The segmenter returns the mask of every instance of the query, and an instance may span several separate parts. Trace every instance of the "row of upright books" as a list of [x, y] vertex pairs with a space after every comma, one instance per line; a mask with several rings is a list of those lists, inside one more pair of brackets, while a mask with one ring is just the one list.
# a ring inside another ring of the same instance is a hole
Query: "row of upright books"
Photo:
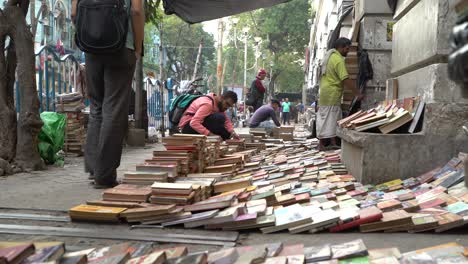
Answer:
[[376, 132], [385, 134], [392, 133], [416, 133], [422, 131], [425, 103], [418, 97], [413, 98], [407, 98], [399, 100], [384, 101], [376, 107], [368, 110], [361, 110], [343, 119], [338, 121], [338, 125], [343, 128], [347, 128], [361, 132]]
[[104, 247], [84, 249], [79, 251], [67, 251], [63, 242], [0, 242], [0, 263], [46, 263], [69, 264], [103, 263], [110, 264], [253, 264], [257, 263], [274, 264], [302, 264], [306, 263], [339, 264], [367, 263], [376, 264], [423, 263], [468, 263], [468, 248], [460, 244], [453, 242], [415, 250], [402, 253], [398, 247], [390, 247], [369, 249], [361, 238], [350, 241], [332, 244], [324, 244], [308, 247], [303, 244], [284, 244], [280, 242], [265, 244], [227, 248], [209, 251], [190, 252], [185, 246], [159, 248], [152, 243], [126, 243], [116, 244]]
[[[465, 226], [468, 222], [468, 189], [463, 185], [464, 170], [461, 161], [465, 156], [455, 157], [443, 167], [435, 169], [418, 177], [402, 180], [398, 179], [377, 185], [364, 185], [356, 181], [341, 162], [340, 151], [318, 152], [316, 139], [299, 139], [287, 142], [277, 139], [261, 139], [266, 146], [258, 149], [239, 149], [240, 142], [226, 142], [226, 152], [213, 162], [213, 166], [205, 166], [205, 172], [176, 177], [173, 182], [154, 182], [149, 185], [122, 185], [104, 191], [103, 201], [88, 201], [88, 205], [82, 205], [70, 210], [72, 220], [99, 220], [101, 212], [112, 211], [112, 221], [122, 221], [165, 226], [230, 230], [259, 230], [264, 233], [286, 231], [294, 233], [336, 232], [358, 228], [361, 232], [431, 232], [440, 232]], [[132, 189], [141, 191], [141, 196], [136, 197]], [[112, 198], [117, 194], [124, 198]]]

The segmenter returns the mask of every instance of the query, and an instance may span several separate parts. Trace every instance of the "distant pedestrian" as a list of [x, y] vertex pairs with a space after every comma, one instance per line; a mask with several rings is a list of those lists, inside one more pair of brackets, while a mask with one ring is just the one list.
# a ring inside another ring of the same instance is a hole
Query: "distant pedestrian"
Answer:
[[[72, 18], [76, 25], [81, 37], [84, 33], [87, 38], [82, 39], [80, 48], [84, 49], [83, 43], [87, 45], [85, 57], [86, 63], [86, 73], [90, 105], [90, 114], [85, 151], [85, 170], [90, 173], [90, 179], [94, 180], [94, 188], [108, 188], [117, 185], [117, 169], [120, 165], [123, 144], [128, 128], [128, 113], [131, 87], [137, 59], [141, 58], [142, 54], [145, 21], [143, 4], [143, 0], [124, 0], [114, 7], [98, 6], [104, 11], [96, 16], [96, 12], [81, 12], [87, 8], [94, 8], [100, 3], [86, 3], [93, 6], [81, 6], [82, 0], [72, 0]], [[117, 23], [128, 20], [128, 31], [123, 33], [121, 37], [104, 34], [106, 30], [119, 33]], [[98, 19], [105, 20], [107, 24], [86, 26]], [[112, 43], [114, 49], [105, 51], [110, 47], [102, 43]], [[128, 19], [123, 20], [127, 13]], [[91, 23], [90, 16], [94, 19]], [[114, 41], [117, 37], [119, 42]]]
[[290, 119], [291, 103], [288, 98], [285, 98], [285, 100], [282, 104], [282, 109], [283, 113], [282, 119], [283, 117], [283, 125], [287, 124], [290, 125]]
[[264, 97], [266, 92], [266, 88], [264, 86], [262, 82], [265, 78], [267, 74], [265, 70], [261, 69], [258, 73], [255, 80], [251, 83], [250, 90], [249, 105], [253, 106], [255, 111], [263, 105]]

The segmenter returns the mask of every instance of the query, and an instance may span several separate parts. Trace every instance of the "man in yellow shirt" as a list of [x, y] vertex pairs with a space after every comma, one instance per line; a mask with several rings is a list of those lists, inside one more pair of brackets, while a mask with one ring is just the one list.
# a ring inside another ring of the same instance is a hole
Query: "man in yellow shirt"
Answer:
[[342, 117], [341, 103], [343, 94], [343, 86], [350, 87], [357, 96], [362, 100], [362, 96], [356, 87], [355, 81], [349, 79], [349, 75], [345, 66], [345, 58], [350, 49], [351, 41], [346, 38], [338, 38], [335, 43], [335, 48], [328, 51], [323, 60], [320, 72], [321, 78], [319, 88], [319, 95], [317, 121], [317, 136], [320, 140], [319, 147], [320, 151], [325, 149], [324, 142], [326, 139], [330, 139], [330, 147], [333, 148], [337, 147], [336, 136], [337, 121]]

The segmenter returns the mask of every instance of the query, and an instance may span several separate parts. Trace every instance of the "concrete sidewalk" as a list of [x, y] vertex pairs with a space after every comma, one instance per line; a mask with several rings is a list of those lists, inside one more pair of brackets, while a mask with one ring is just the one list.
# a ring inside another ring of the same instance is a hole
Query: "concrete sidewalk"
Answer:
[[[0, 197], [0, 207], [5, 207], [63, 210], [67, 210], [74, 206], [87, 200], [100, 199], [102, 191], [93, 188], [88, 179], [88, 175], [84, 172], [84, 161], [83, 157], [66, 157], [64, 168], [49, 166], [47, 170], [12, 175], [5, 177], [0, 177], [0, 184], [1, 188]], [[120, 168], [118, 170], [118, 175], [121, 176], [122, 172], [135, 170], [135, 165], [153, 156], [152, 151], [163, 146], [155, 144], [142, 148], [125, 148], [123, 154]]]

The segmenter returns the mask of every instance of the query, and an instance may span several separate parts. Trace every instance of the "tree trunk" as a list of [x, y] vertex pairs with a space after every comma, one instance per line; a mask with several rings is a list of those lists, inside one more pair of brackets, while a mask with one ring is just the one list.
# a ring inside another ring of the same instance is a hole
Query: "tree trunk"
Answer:
[[[17, 132], [16, 149], [14, 161], [18, 167], [24, 170], [36, 170], [44, 168], [44, 164], [40, 156], [37, 148], [38, 144], [38, 135], [43, 124], [39, 115], [39, 101], [37, 91], [35, 73], [35, 62], [34, 49], [32, 35], [26, 23], [25, 17], [27, 12], [27, 7], [23, 5], [29, 5], [29, 1], [21, 0], [20, 8], [12, 1], [3, 11], [5, 21], [9, 32], [6, 32], [11, 38], [15, 45], [9, 48], [7, 60], [7, 72], [8, 78], [6, 90], [6, 95], [13, 93], [15, 81], [14, 74], [16, 69], [20, 90], [19, 94], [20, 110], [17, 128]], [[16, 57], [12, 54], [16, 54]], [[15, 129], [11, 127], [9, 129]], [[0, 141], [0, 145], [3, 145]]]
[[[13, 45], [11, 44], [6, 57], [5, 56], [5, 52], [0, 52], [0, 158], [10, 163], [14, 159], [16, 147], [16, 114], [14, 102], [14, 92], [12, 84], [14, 85], [16, 62]], [[0, 29], [0, 50], [3, 51], [5, 48], [5, 37], [7, 32]], [[5, 22], [5, 18], [0, 16], [1, 25]]]
[[271, 74], [271, 76], [269, 86], [268, 88], [271, 98], [274, 98], [275, 94], [274, 87], [275, 89], [275, 82], [279, 75], [279, 72], [275, 71]]

